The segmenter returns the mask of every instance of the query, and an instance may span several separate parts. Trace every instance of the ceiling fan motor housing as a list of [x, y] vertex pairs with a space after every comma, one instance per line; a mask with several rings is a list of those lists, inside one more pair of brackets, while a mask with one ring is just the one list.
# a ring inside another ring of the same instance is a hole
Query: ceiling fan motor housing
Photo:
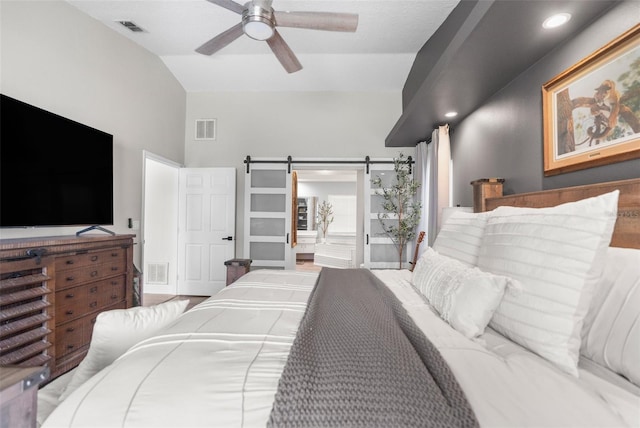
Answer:
[[253, 39], [262, 41], [270, 39], [274, 34], [275, 30], [274, 29], [275, 25], [273, 11], [272, 7], [265, 8], [260, 5], [248, 2], [242, 16], [243, 32], [249, 37]]

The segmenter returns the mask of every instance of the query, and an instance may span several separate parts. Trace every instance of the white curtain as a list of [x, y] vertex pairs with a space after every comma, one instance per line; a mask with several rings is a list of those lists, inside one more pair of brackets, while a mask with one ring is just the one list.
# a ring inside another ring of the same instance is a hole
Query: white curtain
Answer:
[[[422, 212], [420, 221], [416, 231], [426, 231], [425, 243], [429, 246], [433, 244], [440, 226], [442, 209], [450, 206], [450, 151], [449, 128], [447, 124], [433, 131], [431, 143], [421, 142], [416, 146], [416, 159], [414, 177], [421, 185], [416, 198], [422, 203]], [[425, 250], [426, 246], [422, 244], [419, 255]]]

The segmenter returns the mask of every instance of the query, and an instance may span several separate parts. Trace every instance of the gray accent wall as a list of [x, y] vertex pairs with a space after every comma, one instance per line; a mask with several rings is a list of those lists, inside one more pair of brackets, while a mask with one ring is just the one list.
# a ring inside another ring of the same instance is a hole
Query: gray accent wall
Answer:
[[469, 182], [479, 178], [500, 177], [506, 180], [504, 186], [505, 194], [511, 194], [640, 177], [640, 159], [631, 160], [549, 177], [543, 175], [542, 85], [554, 77], [605, 45], [636, 24], [640, 15], [640, 1], [624, 1], [590, 24], [586, 29], [569, 41], [557, 47], [511, 82], [456, 126], [451, 135], [451, 145], [453, 164], [453, 203], [465, 206], [472, 205], [472, 187]]

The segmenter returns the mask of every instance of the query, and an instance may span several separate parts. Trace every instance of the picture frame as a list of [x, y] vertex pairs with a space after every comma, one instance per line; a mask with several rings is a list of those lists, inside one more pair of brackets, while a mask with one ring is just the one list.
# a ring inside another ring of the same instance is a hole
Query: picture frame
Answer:
[[613, 163], [640, 157], [640, 23], [608, 44], [547, 82], [542, 86], [544, 149], [544, 176], [550, 176]]

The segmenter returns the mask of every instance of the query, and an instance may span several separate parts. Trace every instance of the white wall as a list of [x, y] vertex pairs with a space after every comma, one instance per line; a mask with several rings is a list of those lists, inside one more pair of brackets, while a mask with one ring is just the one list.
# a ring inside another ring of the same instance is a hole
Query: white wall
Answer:
[[[141, 220], [142, 150], [146, 149], [177, 162], [183, 163], [184, 147], [186, 93], [159, 58], [79, 11], [65, 1], [11, 1], [1, 0], [0, 8], [0, 92], [114, 135], [114, 226], [108, 227], [118, 233], [140, 233], [127, 228], [127, 218]], [[79, 228], [1, 229], [2, 238], [74, 234]], [[58, 137], [51, 143], [64, 144]], [[136, 260], [140, 253], [136, 245]]]
[[328, 195], [357, 195], [356, 188], [356, 181], [346, 182], [333, 182], [335, 181], [328, 182], [314, 181], [304, 182], [298, 181], [298, 197], [307, 197], [316, 196], [318, 204], [321, 204], [323, 200], [328, 200]]
[[[220, 166], [236, 167], [237, 173], [236, 256], [243, 257], [245, 165], [243, 161], [248, 154], [253, 158], [284, 159], [290, 154], [293, 158], [363, 158], [368, 155], [372, 158], [394, 158], [401, 150], [384, 148], [384, 140], [401, 114], [401, 94], [386, 92], [366, 93], [316, 92], [204, 93], [187, 93], [187, 106], [185, 136], [185, 164], [189, 167]], [[217, 139], [213, 141], [196, 141], [194, 137], [195, 119], [217, 118]], [[413, 155], [414, 150], [405, 148], [404, 153]]]

